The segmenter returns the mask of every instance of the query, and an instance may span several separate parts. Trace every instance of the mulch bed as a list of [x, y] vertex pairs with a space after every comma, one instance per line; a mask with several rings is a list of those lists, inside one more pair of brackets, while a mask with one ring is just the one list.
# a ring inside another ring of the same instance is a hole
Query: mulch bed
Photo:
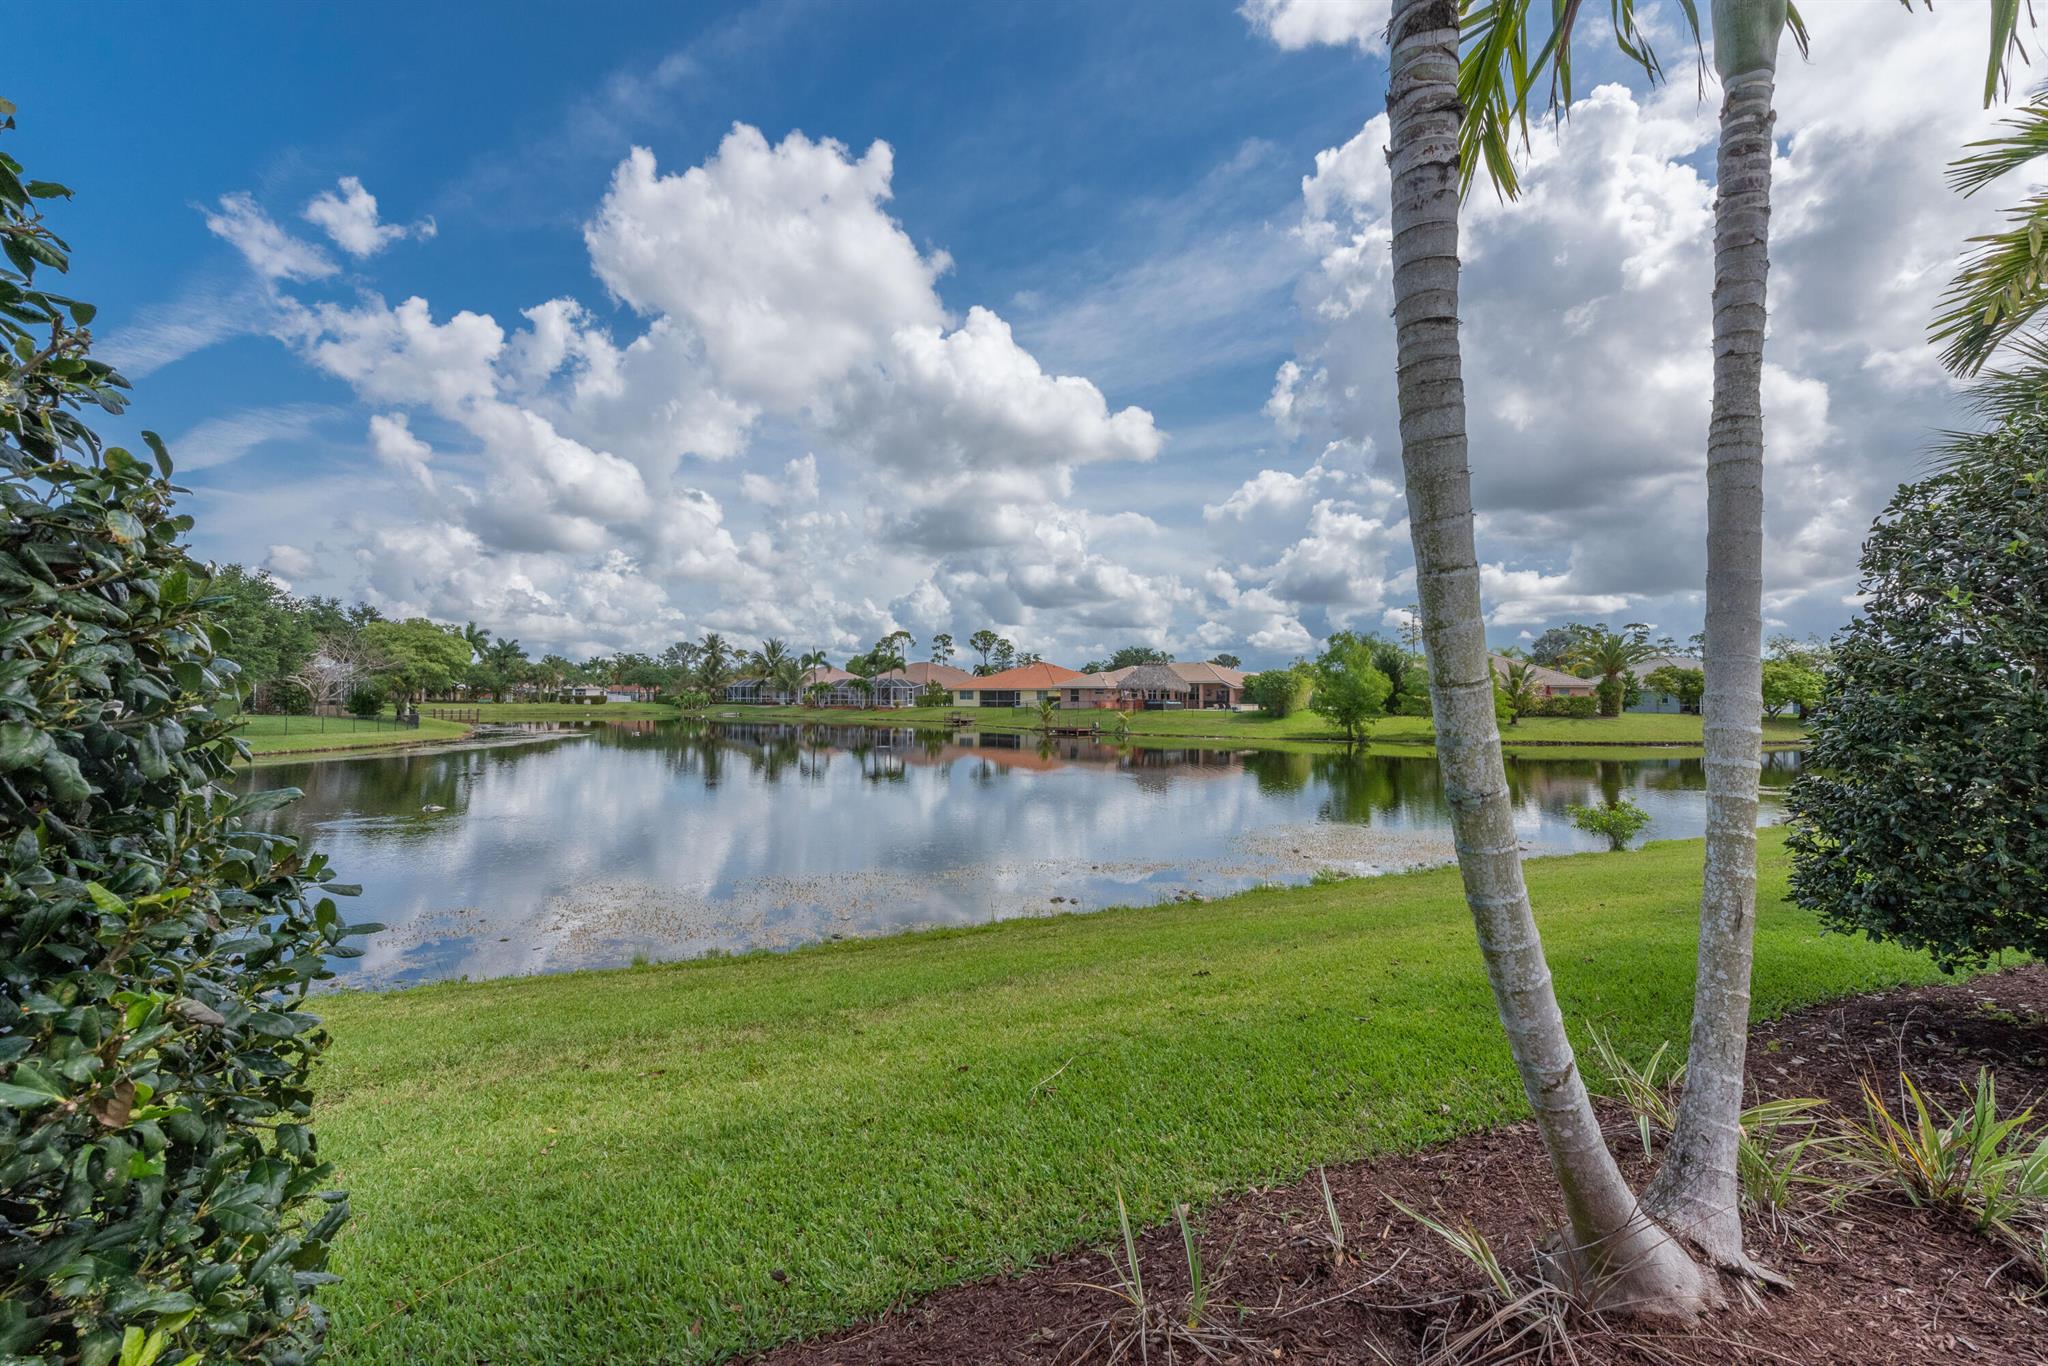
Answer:
[[[1395, 1200], [1446, 1223], [1476, 1226], [1518, 1273], [1533, 1267], [1532, 1249], [1560, 1219], [1539, 1140], [1527, 1123], [1472, 1136], [1427, 1152], [1373, 1159], [1326, 1172], [1349, 1246], [1334, 1256], [1319, 1177], [1227, 1198], [1201, 1213], [1198, 1231], [1216, 1333], [1203, 1343], [1157, 1332], [1145, 1343], [1150, 1362], [1420, 1363], [1446, 1332], [1473, 1327], [1491, 1313], [1477, 1269], [1394, 1207]], [[1795, 1287], [1712, 1316], [1693, 1332], [1581, 1320], [1546, 1359], [1595, 1363], [2028, 1363], [2048, 1361], [2048, 1301], [2029, 1298], [2025, 1271], [1989, 1242], [1904, 1200], [1867, 1195], [1834, 1210], [1817, 1195], [1781, 1229], [1751, 1226], [1750, 1252], [1795, 1279]], [[1954, 1109], [1982, 1065], [1993, 1069], [2003, 1114], [2040, 1101], [2048, 1090], [2048, 968], [2027, 965], [1959, 984], [1884, 992], [1812, 1008], [1753, 1030], [1749, 1069], [1753, 1095], [1821, 1097], [1860, 1119], [1860, 1077], [1871, 1076], [1892, 1095], [1902, 1066], [1929, 1096]], [[1105, 1249], [1072, 1252], [1026, 1274], [954, 1286], [842, 1334], [783, 1346], [760, 1360], [767, 1366], [1139, 1361], [1128, 1309], [1100, 1287], [1121, 1280]], [[1154, 1303], [1184, 1315], [1190, 1281], [1179, 1228], [1149, 1229], [1138, 1239], [1143, 1282]], [[1606, 1112], [1613, 1147], [1644, 1178], [1632, 1121], [1619, 1109]], [[1498, 1360], [1546, 1360], [1529, 1339]]]

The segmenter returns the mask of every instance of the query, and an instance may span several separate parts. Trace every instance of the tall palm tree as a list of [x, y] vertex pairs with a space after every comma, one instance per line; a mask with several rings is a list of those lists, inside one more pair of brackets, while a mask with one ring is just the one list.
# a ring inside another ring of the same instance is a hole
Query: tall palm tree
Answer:
[[[1467, 898], [1510, 1048], [1564, 1198], [1570, 1228], [1565, 1253], [1587, 1285], [1644, 1309], [1686, 1313], [1702, 1308], [1712, 1292], [1689, 1255], [1644, 1216], [1605, 1144], [1559, 1010], [1523, 878], [1493, 704], [1493, 679], [1480, 600], [1458, 329], [1460, 150], [1466, 143], [1460, 85], [1458, 8], [1448, 0], [1395, 0], [1390, 27], [1389, 113], [1393, 276], [1400, 437], [1440, 766], [1450, 806]], [[1501, 158], [1486, 157], [1496, 183], [1507, 166], [1504, 134]]]
[[1644, 1194], [1646, 1208], [1718, 1266], [1780, 1280], [1746, 1255], [1741, 1226], [1737, 1166], [1752, 973], [1762, 716], [1763, 446], [1762, 382], [1777, 50], [1788, 16], [1786, 0], [1716, 0], [1712, 10], [1715, 62], [1723, 90], [1717, 170], [1713, 304], [1713, 387], [1707, 462], [1707, 549], [1703, 719], [1708, 816], [1695, 991], [1685, 1088], [1666, 1158]]
[[700, 641], [696, 674], [698, 684], [716, 700], [730, 679], [733, 669], [734, 654], [732, 648], [719, 633], [706, 632]]
[[778, 695], [793, 701], [797, 698], [802, 687], [806, 671], [803, 665], [794, 657], [784, 657], [767, 673], [767, 680]]
[[460, 633], [470, 647], [472, 659], [481, 661], [490, 642], [491, 633], [488, 629], [479, 627], [475, 621], [468, 621]]
[[748, 663], [749, 668], [765, 678], [773, 674], [783, 662], [791, 657], [786, 643], [778, 638], [771, 637], [764, 640], [760, 648], [753, 652]]
[[[1715, 1264], [1776, 1280], [1742, 1251], [1736, 1166], [1753, 947], [1757, 792], [1761, 727], [1762, 421], [1761, 386], [1776, 61], [1780, 35], [1789, 29], [1803, 54], [1809, 46], [1803, 22], [1787, 0], [1713, 0], [1711, 12], [1716, 64], [1723, 88], [1715, 213], [1714, 375], [1708, 446], [1707, 691], [1703, 700], [1709, 820], [1695, 993], [1686, 1082], [1666, 1159], [1643, 1197], [1648, 1214], [1681, 1235]], [[1474, 116], [1460, 132], [1466, 182], [1483, 161], [1497, 189], [1514, 194], [1510, 125], [1525, 127], [1528, 96], [1546, 64], [1552, 72], [1551, 99], [1569, 101], [1573, 3], [1559, 7], [1549, 38], [1532, 63], [1527, 52], [1527, 0], [1464, 0], [1475, 22], [1459, 90]], [[1990, 0], [1991, 41], [1984, 99], [1989, 104], [2018, 45], [2019, 0]], [[1631, 0], [1617, 0], [1612, 19], [1623, 49], [1656, 79], [1660, 68], [1635, 24]], [[1611, 653], [1593, 663], [1608, 679], [1619, 679]], [[1697, 11], [1688, 0], [1683, 15], [1698, 38]]]

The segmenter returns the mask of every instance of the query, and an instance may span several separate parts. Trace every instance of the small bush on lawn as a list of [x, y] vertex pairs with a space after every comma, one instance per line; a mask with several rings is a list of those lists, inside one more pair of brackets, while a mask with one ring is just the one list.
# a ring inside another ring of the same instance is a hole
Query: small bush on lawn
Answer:
[[379, 716], [386, 699], [383, 687], [373, 684], [358, 687], [351, 691], [347, 701], [347, 708], [352, 715], [365, 720]]
[[1577, 719], [1593, 719], [1599, 711], [1597, 698], [1585, 696], [1553, 696], [1542, 700], [1531, 714], [1549, 717], [1565, 717]]
[[301, 1362], [317, 1354], [325, 1325], [311, 1297], [347, 1209], [309, 1132], [310, 1069], [327, 1042], [304, 997], [350, 929], [315, 889], [330, 881], [325, 860], [244, 820], [297, 794], [288, 790], [235, 798], [229, 791], [234, 664], [214, 655], [209, 608], [178, 539], [192, 521], [173, 512], [168, 458], [152, 435], [156, 471], [119, 448], [105, 449], [77, 414], [86, 404], [119, 413], [125, 381], [89, 354], [92, 307], [39, 288], [39, 273], [66, 268], [64, 244], [41, 225], [37, 205], [69, 191], [20, 177], [18, 164], [0, 153], [0, 299], [0, 684], [0, 1360], [92, 1365], [229, 1361]]
[[1612, 804], [1596, 807], [1572, 806], [1567, 809], [1575, 828], [1606, 838], [1614, 851], [1623, 851], [1651, 820], [1648, 813], [1626, 798], [1617, 798]]

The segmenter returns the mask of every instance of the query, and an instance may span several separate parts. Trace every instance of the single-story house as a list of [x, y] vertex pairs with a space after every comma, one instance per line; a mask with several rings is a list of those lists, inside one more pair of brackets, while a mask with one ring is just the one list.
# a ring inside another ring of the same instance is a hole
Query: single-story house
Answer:
[[1539, 700], [1557, 697], [1597, 697], [1598, 680], [1579, 677], [1550, 667], [1495, 654], [1490, 656], [1495, 675], [1505, 681], [1510, 666], [1518, 663], [1527, 665], [1535, 695]]
[[934, 662], [909, 663], [902, 671], [893, 671], [909, 681], [920, 694], [934, 685], [944, 689], [950, 694], [962, 688], [976, 688], [976, 676], [966, 670]]
[[1242, 701], [1245, 672], [1209, 663], [1175, 663], [1142, 665], [1084, 675], [1062, 686], [1062, 705], [1069, 708], [1131, 710], [1163, 706], [1199, 708], [1233, 708]]
[[608, 690], [605, 686], [596, 684], [579, 684], [566, 687], [558, 695], [557, 700], [564, 703], [596, 705], [605, 703], [608, 699]]
[[[1668, 714], [1698, 711], [1698, 703], [1685, 704], [1678, 696], [1653, 690], [1645, 684], [1640, 689], [1636, 703], [1627, 707], [1627, 711], [1634, 713], [1657, 713]], [[1689, 656], [1667, 654], [1654, 656], [1631, 665], [1631, 671], [1640, 683], [1652, 673], [1664, 668], [1703, 670], [1703, 660]]]
[[993, 707], [998, 708], [1035, 707], [1048, 698], [1057, 702], [1061, 699], [1061, 689], [1072, 680], [1084, 677], [1079, 671], [1057, 665], [1040, 662], [982, 676], [969, 675], [966, 681], [952, 689], [953, 705], [964, 707]]
[[1198, 708], [1235, 708], [1243, 702], [1245, 671], [1207, 662], [1193, 663], [1176, 663], [1166, 666], [1191, 686], [1189, 705]]
[[[723, 700], [729, 703], [786, 706], [802, 703], [810, 686], [815, 683], [824, 683], [836, 689], [854, 676], [846, 671], [828, 667], [814, 667], [805, 673], [797, 691], [792, 693], [759, 676], [749, 676], [736, 679], [727, 684], [723, 692]], [[826, 703], [835, 706], [856, 705], [851, 701]]]

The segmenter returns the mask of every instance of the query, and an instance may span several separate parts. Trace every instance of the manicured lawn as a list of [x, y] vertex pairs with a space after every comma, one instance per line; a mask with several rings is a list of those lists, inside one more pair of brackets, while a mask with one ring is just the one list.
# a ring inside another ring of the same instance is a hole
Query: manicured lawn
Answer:
[[270, 757], [293, 754], [378, 748], [454, 739], [465, 736], [471, 727], [460, 723], [423, 718], [418, 729], [393, 727], [388, 720], [381, 722], [365, 721], [350, 717], [252, 715], [246, 715], [236, 733], [247, 742], [254, 757]]
[[[1586, 719], [1530, 717], [1502, 731], [1507, 745], [1702, 745], [1701, 717], [1695, 715], [1625, 714], [1619, 717]], [[1252, 712], [1185, 710], [1134, 713], [1131, 734], [1253, 742], [1264, 740], [1342, 740], [1342, 734], [1314, 712], [1302, 712], [1282, 719]], [[1036, 709], [916, 708], [865, 711], [792, 707], [718, 706], [699, 713], [715, 720], [802, 720], [827, 724], [944, 725], [954, 715], [966, 716], [980, 729], [1037, 729], [1040, 723]], [[1427, 745], [1434, 739], [1429, 718], [1391, 716], [1374, 723], [1371, 743]], [[1767, 746], [1803, 743], [1804, 727], [1794, 720], [1767, 720], [1764, 733]], [[1105, 734], [1111, 732], [1113, 714], [1101, 711], [1062, 712], [1056, 726], [1087, 726], [1100, 723]]]
[[[1143, 1222], [1166, 1218], [1172, 1203], [1301, 1173], [1312, 1163], [1425, 1144], [1524, 1113], [1453, 869], [1394, 877], [689, 964], [334, 997], [321, 1003], [337, 1042], [317, 1084], [321, 1150], [337, 1160], [357, 1212], [337, 1255], [344, 1282], [325, 1291], [341, 1362], [645, 1362], [713, 1358], [841, 1324], [938, 1285], [1028, 1263], [1113, 1229], [1117, 1179]], [[1533, 862], [1529, 872], [1561, 994], [1574, 1025], [1599, 1024], [1639, 1056], [1662, 1040], [1682, 1046], [1690, 997], [1701, 843]], [[1923, 958], [1819, 933], [1808, 916], [1787, 905], [1781, 834], [1764, 832], [1755, 1005], [1766, 1016], [1817, 999], [1936, 975]]]

